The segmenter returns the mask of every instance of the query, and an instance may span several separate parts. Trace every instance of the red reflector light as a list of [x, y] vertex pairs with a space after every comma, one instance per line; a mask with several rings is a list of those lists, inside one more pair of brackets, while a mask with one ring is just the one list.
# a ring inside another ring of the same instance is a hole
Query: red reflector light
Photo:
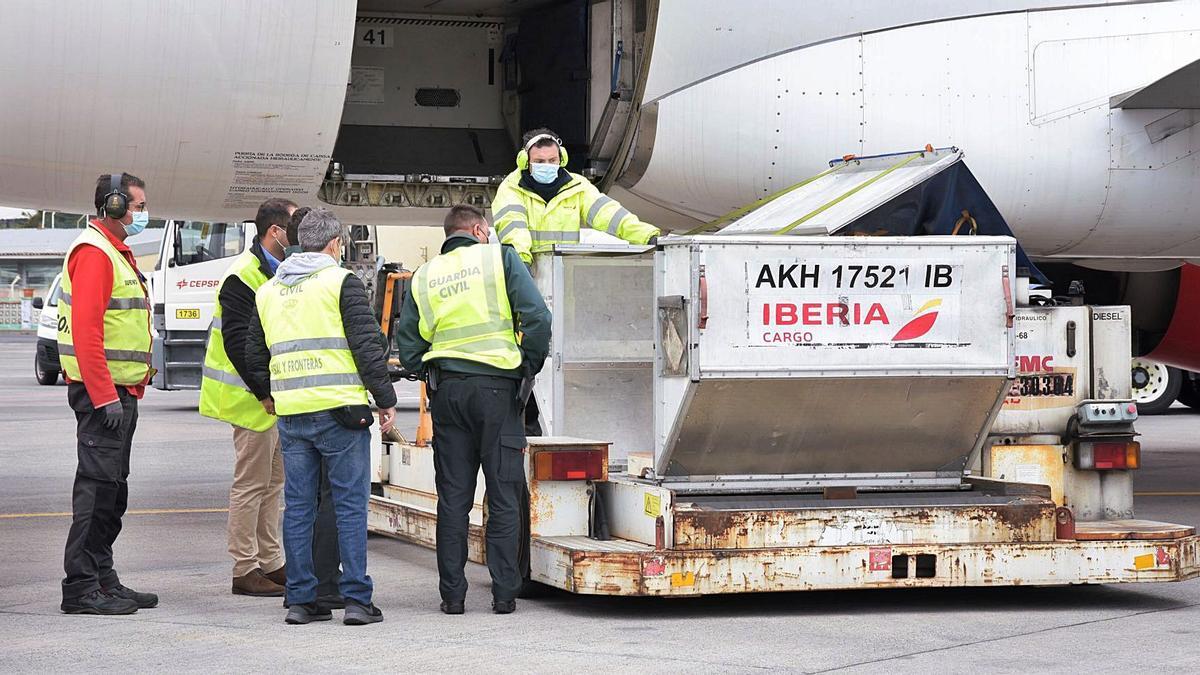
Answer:
[[1094, 465], [1096, 469], [1121, 469], [1126, 468], [1126, 443], [1110, 443], [1093, 443], [1093, 449]]
[[1140, 465], [1140, 443], [1133, 441], [1110, 441], [1106, 442], [1080, 442], [1077, 447], [1076, 458], [1076, 467], [1082, 469], [1106, 470], [1123, 469], [1137, 469]]
[[605, 453], [601, 450], [572, 450], [570, 451], [545, 451], [537, 453], [534, 458], [534, 479], [539, 480], [598, 480], [604, 478], [604, 469]]

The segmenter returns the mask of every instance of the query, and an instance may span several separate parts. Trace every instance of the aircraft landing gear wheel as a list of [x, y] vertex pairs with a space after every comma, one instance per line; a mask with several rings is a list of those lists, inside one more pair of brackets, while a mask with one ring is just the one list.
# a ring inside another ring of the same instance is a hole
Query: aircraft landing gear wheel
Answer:
[[1139, 414], [1146, 415], [1154, 415], [1164, 413], [1178, 397], [1183, 383], [1183, 373], [1177, 369], [1147, 359], [1135, 358], [1132, 363], [1131, 377], [1133, 397], [1137, 403]]
[[1200, 411], [1200, 380], [1194, 379], [1194, 376], [1184, 377], [1180, 392], [1177, 400], [1196, 411]]

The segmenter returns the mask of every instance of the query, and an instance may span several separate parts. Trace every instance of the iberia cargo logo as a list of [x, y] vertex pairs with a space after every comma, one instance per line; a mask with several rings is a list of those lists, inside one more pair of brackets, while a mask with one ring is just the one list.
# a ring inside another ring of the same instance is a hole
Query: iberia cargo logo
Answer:
[[757, 316], [748, 327], [753, 344], [820, 344], [859, 347], [869, 344], [903, 346], [923, 344], [932, 339], [939, 343], [956, 344], [957, 338], [954, 322], [957, 301], [940, 296], [932, 298], [913, 298], [916, 310], [901, 296], [828, 300], [822, 302], [760, 302], [755, 309]]
[[939, 313], [938, 309], [942, 303], [941, 298], [935, 298], [924, 303], [914, 314], [914, 318], [904, 324], [892, 338], [893, 342], [912, 340], [923, 336], [930, 332], [937, 320]]

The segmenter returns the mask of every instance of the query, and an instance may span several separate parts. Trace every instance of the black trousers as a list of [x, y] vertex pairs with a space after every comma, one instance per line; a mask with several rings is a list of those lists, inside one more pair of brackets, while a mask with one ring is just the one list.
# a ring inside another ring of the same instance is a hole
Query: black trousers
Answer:
[[492, 581], [493, 599], [504, 601], [515, 598], [522, 585], [522, 574], [519, 565], [521, 526], [521, 501], [526, 489], [524, 465], [525, 434], [523, 412], [516, 396], [519, 382], [502, 377], [443, 375], [431, 400], [435, 477], [438, 496], [436, 542], [442, 600], [462, 601], [466, 595], [467, 583], [464, 572], [468, 548], [468, 518], [473, 504], [478, 472], [482, 465], [487, 499], [486, 558]]
[[138, 400], [122, 387], [116, 387], [124, 412], [122, 422], [115, 430], [104, 427], [105, 414], [94, 409], [83, 383], [70, 383], [68, 387], [68, 401], [77, 418], [77, 467], [72, 496], [73, 518], [65, 548], [62, 590], [64, 599], [74, 598], [102, 588], [110, 588], [120, 583], [113, 561], [113, 545], [122, 527], [122, 517], [127, 509], [129, 468], [132, 441], [138, 418]]
[[316, 519], [314, 523], [312, 556], [314, 565], [314, 571], [318, 581], [317, 591], [318, 597], [339, 595], [340, 571], [340, 552], [338, 542], [338, 533], [331, 489], [326, 463], [322, 460]]

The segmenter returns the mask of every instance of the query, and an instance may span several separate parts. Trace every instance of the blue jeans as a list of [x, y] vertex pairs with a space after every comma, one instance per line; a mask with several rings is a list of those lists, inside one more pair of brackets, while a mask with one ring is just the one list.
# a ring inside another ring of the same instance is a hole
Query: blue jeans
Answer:
[[278, 423], [285, 469], [283, 536], [287, 562], [287, 599], [290, 604], [313, 603], [318, 595], [312, 555], [313, 533], [323, 458], [327, 466], [336, 519], [342, 571], [339, 589], [345, 599], [364, 605], [371, 605], [373, 582], [366, 572], [367, 511], [370, 489], [370, 430], [350, 430], [339, 424], [328, 411], [279, 417]]

